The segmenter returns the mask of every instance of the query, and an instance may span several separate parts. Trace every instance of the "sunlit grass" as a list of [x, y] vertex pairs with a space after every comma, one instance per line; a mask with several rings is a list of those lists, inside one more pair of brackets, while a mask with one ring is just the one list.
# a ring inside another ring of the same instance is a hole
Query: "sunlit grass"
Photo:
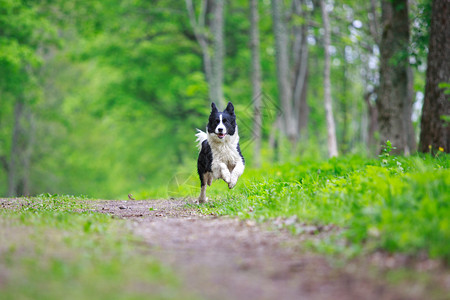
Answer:
[[[418, 156], [406, 158], [385, 155], [377, 159], [370, 160], [354, 157], [335, 158], [325, 162], [305, 162], [298, 165], [288, 164], [257, 170], [247, 170], [235, 190], [224, 192], [220, 186], [211, 188], [209, 194], [216, 200], [201, 206], [202, 212], [220, 215], [235, 215], [260, 221], [269, 221], [279, 217], [284, 218], [296, 216], [297, 222], [288, 226], [294, 233], [302, 233], [302, 227], [298, 224], [305, 223], [320, 226], [330, 224], [336, 225], [343, 229], [340, 233], [341, 237], [349, 243], [345, 248], [353, 251], [383, 249], [390, 252], [399, 252], [414, 256], [425, 252], [431, 257], [450, 261], [450, 156], [441, 153], [438, 157]], [[334, 244], [331, 238], [329, 246], [319, 246], [331, 253], [342, 246], [341, 242]]]

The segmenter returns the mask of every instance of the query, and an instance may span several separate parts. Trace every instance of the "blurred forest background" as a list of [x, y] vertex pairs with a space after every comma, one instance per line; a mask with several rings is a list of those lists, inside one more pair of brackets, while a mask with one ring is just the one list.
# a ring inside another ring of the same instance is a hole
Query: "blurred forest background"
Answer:
[[119, 198], [131, 192], [144, 195], [165, 186], [177, 172], [195, 173], [197, 151], [194, 141], [195, 128], [205, 128], [212, 100], [222, 109], [228, 100], [233, 102], [237, 114], [242, 148], [249, 166], [256, 167], [285, 162], [302, 162], [343, 155], [376, 156], [387, 139], [391, 140], [397, 154], [407, 155], [420, 151], [449, 151], [449, 102], [447, 93], [450, 79], [449, 0], [373, 0], [369, 1], [293, 0], [235, 1], [213, 0], [176, 0], [144, 1], [140, 0], [62, 1], [0, 0], [0, 196], [32, 195], [44, 192], [87, 195], [92, 197]]

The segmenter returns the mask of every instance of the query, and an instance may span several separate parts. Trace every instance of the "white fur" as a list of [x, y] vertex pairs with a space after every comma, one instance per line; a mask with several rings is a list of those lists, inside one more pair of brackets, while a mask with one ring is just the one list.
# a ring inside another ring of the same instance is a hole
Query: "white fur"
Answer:
[[207, 133], [207, 139], [212, 151], [213, 156], [213, 160], [211, 168], [212, 170], [214, 179], [223, 179], [228, 185], [231, 190], [236, 184], [238, 179], [242, 174], [245, 168], [240, 155], [237, 150], [237, 146], [239, 141], [238, 129], [236, 125], [235, 135], [227, 135], [222, 139], [220, 139], [214, 134]]
[[[223, 116], [221, 113], [219, 117], [220, 118], [220, 122], [216, 128], [215, 131], [216, 134], [222, 133], [225, 134], [227, 133], [227, 130], [224, 124], [223, 123], [223, 119], [222, 121]], [[219, 129], [222, 129], [222, 131], [219, 131]]]
[[235, 184], [236, 185], [239, 178], [243, 173], [245, 168], [245, 166], [242, 162], [242, 159], [241, 161], [237, 163], [234, 169], [232, 170], [229, 184], [228, 185], [230, 189], [234, 188]]
[[197, 143], [197, 147], [199, 150], [200, 151], [202, 147], [202, 143], [206, 140], [207, 140], [207, 134], [204, 132], [198, 129], [196, 129], [197, 131], [196, 137], [197, 137], [196, 141]]

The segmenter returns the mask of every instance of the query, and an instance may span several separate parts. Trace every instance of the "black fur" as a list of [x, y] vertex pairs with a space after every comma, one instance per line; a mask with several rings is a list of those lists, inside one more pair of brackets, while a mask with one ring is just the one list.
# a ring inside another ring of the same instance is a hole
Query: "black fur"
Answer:
[[197, 165], [197, 169], [200, 179], [201, 183], [201, 187], [202, 186], [206, 184], [204, 181], [203, 174], [207, 173], [212, 171], [211, 168], [213, 157], [210, 145], [209, 145], [207, 140], [203, 141], [201, 150], [199, 154]]
[[237, 149], [237, 150], [239, 154], [241, 157], [243, 163], [245, 166], [245, 160], [241, 152], [240, 146], [238, 142]]

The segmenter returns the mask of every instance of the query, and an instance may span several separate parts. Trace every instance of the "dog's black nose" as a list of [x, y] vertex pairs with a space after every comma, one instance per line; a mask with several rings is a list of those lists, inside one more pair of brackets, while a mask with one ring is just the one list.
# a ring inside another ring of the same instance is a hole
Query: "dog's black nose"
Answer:
[[218, 128], [219, 133], [222, 133], [223, 132], [223, 128]]

